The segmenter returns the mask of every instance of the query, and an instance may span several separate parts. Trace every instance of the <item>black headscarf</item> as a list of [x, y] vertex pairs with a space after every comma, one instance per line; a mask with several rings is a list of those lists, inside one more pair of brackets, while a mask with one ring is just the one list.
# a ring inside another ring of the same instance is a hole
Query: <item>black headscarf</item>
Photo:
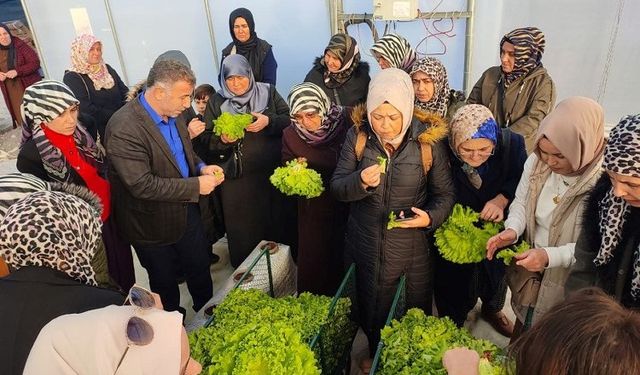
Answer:
[[[252, 13], [248, 9], [244, 8], [239, 8], [230, 13], [229, 19], [229, 23], [230, 33], [236, 47], [237, 53], [247, 57], [247, 53], [254, 51], [257, 44], [257, 36], [255, 32], [255, 25]], [[240, 17], [244, 19], [247, 23], [249, 27], [250, 33], [250, 37], [246, 42], [241, 42], [235, 37], [234, 30], [234, 26], [235, 20]], [[252, 61], [248, 59], [250, 62]]]
[[0, 49], [4, 50], [8, 50], [8, 58], [7, 62], [8, 66], [8, 71], [11, 70], [15, 69], [15, 47], [14, 38], [9, 29], [5, 24], [1, 23], [0, 22], [0, 27], [1, 27], [6, 30], [6, 32], [10, 35], [11, 41], [9, 45], [7, 46], [0, 45]]

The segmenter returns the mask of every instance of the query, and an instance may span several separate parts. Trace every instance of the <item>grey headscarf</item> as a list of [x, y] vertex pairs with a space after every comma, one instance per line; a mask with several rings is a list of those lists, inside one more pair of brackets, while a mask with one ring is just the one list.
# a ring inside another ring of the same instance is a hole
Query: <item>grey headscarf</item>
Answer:
[[[255, 81], [252, 69], [245, 57], [239, 54], [235, 54], [225, 58], [222, 63], [220, 81], [221, 90], [217, 92], [227, 100], [221, 104], [221, 111], [236, 114], [241, 114], [253, 112], [263, 112], [267, 107], [269, 100], [270, 85], [265, 83]], [[248, 91], [242, 95], [236, 95], [231, 92], [226, 84], [226, 79], [231, 76], [241, 76], [248, 77], [250, 81]]]
[[371, 125], [371, 113], [382, 104], [386, 102], [395, 107], [402, 115], [403, 124], [400, 132], [397, 136], [390, 140], [383, 140], [376, 134], [382, 145], [389, 142], [395, 149], [400, 145], [412, 121], [414, 105], [414, 91], [411, 79], [405, 71], [395, 68], [389, 68], [380, 71], [371, 81], [369, 85], [367, 101], [367, 117]]

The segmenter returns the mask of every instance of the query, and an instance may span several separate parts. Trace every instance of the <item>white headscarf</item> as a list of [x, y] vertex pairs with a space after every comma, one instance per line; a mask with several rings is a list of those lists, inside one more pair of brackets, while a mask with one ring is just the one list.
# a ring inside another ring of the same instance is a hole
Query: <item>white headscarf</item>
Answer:
[[400, 133], [394, 138], [390, 140], [382, 140], [376, 132], [376, 134], [382, 145], [389, 142], [396, 150], [401, 143], [412, 121], [414, 105], [414, 90], [410, 76], [403, 70], [395, 68], [389, 68], [380, 71], [370, 82], [368, 91], [367, 102], [367, 117], [371, 125], [371, 113], [382, 104], [386, 102], [395, 107], [402, 115], [403, 124]]
[[127, 346], [126, 327], [129, 318], [136, 315], [148, 322], [154, 330], [153, 340], [146, 346], [131, 346], [116, 374], [139, 375], [179, 374], [181, 361], [182, 314], [175, 312], [167, 312], [156, 309], [143, 310], [136, 313], [137, 306], [112, 306], [77, 314], [63, 315], [49, 322], [40, 332], [31, 350], [23, 374], [73, 375], [80, 374], [103, 375], [113, 375]]

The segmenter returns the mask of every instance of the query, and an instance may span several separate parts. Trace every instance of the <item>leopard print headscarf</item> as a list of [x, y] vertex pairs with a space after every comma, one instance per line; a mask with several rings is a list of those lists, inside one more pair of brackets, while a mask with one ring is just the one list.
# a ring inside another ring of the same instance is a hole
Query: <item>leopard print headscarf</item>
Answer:
[[[603, 166], [607, 170], [621, 175], [640, 178], [640, 114], [626, 116], [612, 130], [605, 149]], [[612, 259], [621, 238], [623, 228], [630, 211], [629, 206], [624, 199], [614, 196], [612, 187], [599, 203], [599, 227], [602, 238], [600, 249], [594, 261], [595, 266], [607, 265]], [[640, 300], [640, 246], [635, 252], [633, 258], [633, 271], [631, 283], [631, 296], [636, 300]]]
[[442, 63], [438, 59], [431, 57], [426, 57], [415, 62], [409, 74], [413, 79], [413, 74], [417, 72], [421, 72], [429, 76], [433, 83], [434, 87], [434, 92], [432, 98], [427, 102], [421, 102], [416, 97], [414, 105], [424, 111], [436, 113], [442, 117], [445, 117], [448, 108], [450, 91], [446, 69]]
[[27, 266], [42, 266], [52, 268], [65, 273], [72, 278], [83, 283], [96, 286], [95, 273], [90, 263], [102, 240], [101, 233], [100, 206], [95, 201], [89, 202], [77, 196], [56, 191], [40, 191], [31, 194], [11, 205], [0, 225], [0, 253], [8, 264], [15, 269]]

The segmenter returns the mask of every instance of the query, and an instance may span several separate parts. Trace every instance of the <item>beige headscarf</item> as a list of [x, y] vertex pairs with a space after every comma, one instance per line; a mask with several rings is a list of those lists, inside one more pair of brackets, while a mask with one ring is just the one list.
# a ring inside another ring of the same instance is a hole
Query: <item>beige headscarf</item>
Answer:
[[566, 99], [559, 103], [553, 111], [547, 115], [540, 124], [535, 141], [536, 147], [534, 151], [540, 159], [540, 152], [537, 145], [542, 137], [546, 137], [562, 154], [568, 160], [574, 171], [570, 176], [580, 175], [589, 167], [591, 163], [599, 159], [603, 152], [605, 143], [604, 134], [604, 116], [603, 109], [595, 100], [585, 97], [575, 96]]
[[403, 124], [400, 133], [394, 138], [390, 140], [382, 140], [378, 134], [376, 135], [382, 144], [390, 143], [396, 150], [401, 143], [412, 121], [414, 105], [414, 90], [410, 76], [405, 71], [395, 68], [389, 68], [380, 71], [371, 81], [369, 85], [367, 101], [367, 117], [371, 125], [371, 113], [382, 104], [387, 102], [396, 108], [402, 114]]
[[147, 345], [130, 347], [117, 373], [131, 375], [155, 375], [160, 374], [175, 375], [180, 373], [181, 353], [182, 315], [177, 312], [167, 312], [156, 309], [145, 310], [137, 312], [135, 306], [111, 306], [78, 314], [63, 315], [49, 322], [40, 332], [31, 350], [23, 374], [73, 375], [78, 374], [105, 375], [113, 375], [127, 346], [126, 327], [129, 318], [135, 315], [145, 320], [154, 328], [154, 339]]

